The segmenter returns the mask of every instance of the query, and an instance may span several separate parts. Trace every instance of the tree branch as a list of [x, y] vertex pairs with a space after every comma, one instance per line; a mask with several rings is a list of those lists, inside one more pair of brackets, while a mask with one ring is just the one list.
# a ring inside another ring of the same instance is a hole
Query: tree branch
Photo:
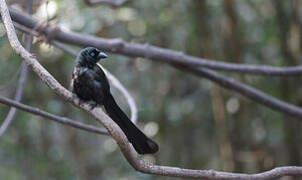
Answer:
[[166, 49], [146, 44], [144, 45], [133, 43], [128, 43], [120, 39], [108, 39], [92, 36], [86, 35], [82, 35], [77, 33], [71, 32], [66, 32], [62, 30], [55, 26], [40, 26], [38, 21], [27, 14], [18, 11], [10, 7], [10, 11], [13, 20], [31, 29], [39, 27], [39, 31], [49, 37], [51, 37], [55, 40], [65, 43], [70, 44], [81, 46], [93, 46], [106, 51], [120, 54], [132, 57], [141, 57], [161, 62], [178, 64], [180, 65], [196, 67], [196, 66], [209, 68], [215, 70], [232, 72], [241, 73], [252, 74], [276, 76], [281, 76], [298, 75], [302, 74], [302, 66], [290, 67], [279, 68], [265, 65], [251, 65], [230, 63], [218, 62], [211, 60], [187, 55], [182, 52]]
[[[28, 72], [26, 63], [24, 62], [22, 62], [22, 69], [19, 80], [16, 94], [14, 99], [19, 102], [21, 101], [23, 94], [23, 92], [27, 76], [27, 72]], [[0, 128], [0, 136], [2, 136], [4, 134], [8, 127], [14, 119], [17, 113], [17, 109], [13, 107], [9, 109], [9, 111], [7, 116], [3, 122]]]
[[[256, 102], [264, 105], [270, 107], [270, 108], [302, 119], [302, 109], [296, 106], [277, 99], [271, 96], [266, 94], [261, 91], [249, 86], [244, 84], [225, 77], [214, 72], [206, 69], [205, 68], [182, 65], [176, 63], [169, 63], [180, 70], [185, 70], [190, 72], [201, 77], [203, 77], [215, 82], [220, 85], [228, 89], [233, 90], [250, 99]], [[93, 40], [87, 42], [84, 35], [77, 35], [81, 41], [72, 42], [76, 45], [79, 44], [84, 44], [87, 46], [94, 46], [98, 47], [99, 42], [97, 37], [94, 37]], [[17, 25], [16, 27], [32, 33], [37, 35], [37, 32], [33, 32], [29, 29], [24, 26]], [[136, 53], [140, 55], [140, 51]], [[33, 22], [32, 20], [28, 22]], [[63, 34], [68, 34], [67, 32]], [[64, 38], [69, 38], [69, 36]], [[108, 41], [110, 40], [106, 40], [106, 42]], [[74, 53], [75, 52], [69, 52]], [[28, 23], [23, 23], [26, 24]]]
[[67, 101], [68, 101], [88, 112], [95, 117], [97, 121], [101, 122], [106, 128], [109, 132], [111, 136], [115, 139], [125, 157], [132, 166], [139, 171], [146, 173], [169, 176], [180, 177], [202, 178], [209, 179], [273, 179], [287, 175], [302, 175], [302, 167], [280, 167], [263, 173], [250, 175], [247, 174], [231, 173], [222, 172], [210, 170], [196, 170], [184, 169], [173, 167], [162, 166], [152, 165], [147, 164], [143, 161], [137, 158], [135, 152], [128, 142], [126, 137], [115, 123], [99, 108], [95, 108], [94, 110], [90, 111], [88, 104], [84, 104], [80, 105], [76, 103], [77, 98], [73, 97], [71, 93], [57, 82], [38, 62], [34, 57], [23, 48], [17, 38], [9, 13], [5, 0], [0, 0], [0, 9], [1, 13], [10, 43], [12, 47], [24, 60], [39, 76], [43, 82], [44, 82], [55, 92]]
[[198, 76], [206, 78], [228, 89], [233, 90], [250, 99], [266, 106], [270, 108], [287, 114], [297, 118], [302, 119], [302, 108], [299, 107], [285, 102], [271, 96], [263, 92], [252, 87], [236, 81], [232, 79], [226, 78], [223, 76], [210, 70], [203, 68], [196, 68], [183, 66], [173, 65], [176, 67], [181, 70], [184, 70], [194, 74]]
[[112, 7], [115, 8], [123, 6], [124, 4], [132, 0], [84, 0], [84, 2], [88, 5], [94, 7], [92, 6], [101, 5], [107, 5]]
[[62, 124], [66, 125], [83, 130], [90, 132], [99, 134], [104, 135], [110, 135], [106, 132], [107, 131], [102, 129], [91, 125], [87, 125], [83, 123], [64, 117], [57, 116], [47, 112], [41, 110], [37, 108], [32, 107], [21, 103], [17, 101], [11, 100], [0, 95], [0, 103], [17, 108], [30, 113], [35, 114], [42, 117], [55, 121]]
[[[21, 71], [17, 89], [15, 96], [15, 100], [17, 101], [21, 101], [23, 94], [24, 89], [27, 78], [28, 73], [28, 69], [26, 63], [24, 62], [22, 62], [22, 69]], [[7, 116], [2, 124], [0, 128], [0, 136], [2, 136], [4, 134], [8, 127], [15, 118], [17, 113], [17, 109], [13, 107], [9, 110], [9, 111]], [[32, 42], [33, 36], [30, 34], [25, 34], [25, 46], [26, 50], [30, 51], [31, 49]], [[25, 0], [26, 6], [26, 10], [28, 14], [32, 14], [32, 12], [33, 0], [27, 0], [26, 2]]]

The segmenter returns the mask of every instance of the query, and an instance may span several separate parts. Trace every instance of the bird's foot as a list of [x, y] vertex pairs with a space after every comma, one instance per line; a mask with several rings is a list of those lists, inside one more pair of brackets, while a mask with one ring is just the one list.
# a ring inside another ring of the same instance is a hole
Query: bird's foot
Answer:
[[93, 104], [89, 104], [90, 108], [90, 110], [93, 110], [97, 105], [97, 103], [91, 103]]
[[79, 98], [78, 104], [81, 106], [85, 101]]
[[81, 106], [84, 101], [79, 98], [76, 94], [72, 93], [72, 98], [74, 101], [76, 103]]

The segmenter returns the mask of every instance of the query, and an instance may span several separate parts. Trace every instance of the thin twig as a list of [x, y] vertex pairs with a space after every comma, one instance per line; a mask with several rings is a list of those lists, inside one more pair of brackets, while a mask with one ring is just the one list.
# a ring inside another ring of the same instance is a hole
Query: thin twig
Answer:
[[[120, 54], [132, 57], [141, 57], [157, 61], [168, 63], [172, 63], [186, 66], [199, 67], [204, 67], [215, 70], [223, 71], [227, 71], [237, 73], [261, 75], [279, 76], [283, 76], [302, 75], [302, 66], [290, 67], [284, 67], [282, 68], [265, 65], [254, 65], [218, 62], [213, 60], [191, 56], [183, 53], [183, 52], [166, 49], [146, 44], [144, 45], [134, 43], [130, 43], [126, 42], [121, 39], [107, 39], [93, 36], [85, 35], [80, 34], [72, 32], [67, 32], [59, 29], [58, 27], [49, 25], [50, 26], [41, 27], [40, 31], [46, 35], [52, 34], [53, 39], [61, 42], [81, 46], [93, 46], [106, 51]], [[18, 11], [10, 7], [10, 12], [12, 16], [13, 20], [31, 29], [37, 26], [39, 23], [38, 21], [27, 14]]]
[[1, 13], [7, 33], [8, 38], [12, 47], [24, 60], [39, 76], [43, 82], [44, 82], [56, 93], [60, 96], [67, 101], [71, 102], [78, 107], [88, 112], [95, 117], [97, 121], [101, 122], [106, 128], [110, 134], [116, 141], [125, 157], [132, 166], [137, 170], [141, 172], [160, 175], [179, 177], [183, 177], [213, 179], [257, 179], [261, 180], [268, 179], [275, 179], [283, 176], [290, 175], [302, 175], [302, 167], [298, 167], [292, 166], [275, 168], [275, 169], [258, 174], [248, 174], [232, 173], [222, 172], [211, 170], [197, 170], [183, 169], [174, 167], [151, 165], [146, 163], [142, 160], [138, 159], [134, 150], [130, 145], [126, 137], [121, 130], [100, 108], [96, 108], [91, 111], [89, 105], [85, 104], [79, 105], [77, 102], [78, 99], [71, 94], [68, 90], [63, 87], [49, 74], [45, 68], [41, 66], [37, 60], [28, 52], [24, 49], [18, 40], [15, 31], [5, 0], [0, 0], [0, 9]]
[[[24, 62], [22, 62], [22, 70], [20, 75], [20, 79], [19, 79], [17, 91], [14, 99], [19, 102], [21, 101], [23, 94], [23, 92], [27, 76], [27, 72], [28, 72], [26, 63]], [[7, 116], [1, 125], [0, 130], [0, 136], [2, 136], [4, 134], [8, 127], [15, 118], [15, 117], [17, 113], [17, 109], [13, 107], [9, 109], [9, 111]]]
[[95, 7], [97, 5], [107, 5], [112, 7], [115, 8], [123, 6], [124, 4], [132, 0], [84, 0], [85, 3], [90, 6]]
[[17, 108], [24, 111], [29, 112], [36, 115], [46, 118], [65, 125], [69, 126], [86, 131], [103, 135], [107, 135], [109, 134], [105, 130], [91, 125], [87, 125], [83, 123], [64, 117], [54, 115], [50, 113], [44, 111], [37, 108], [26, 105], [21, 103], [17, 101], [12, 100], [4, 97], [0, 95], [0, 103]]
[[[24, 89], [27, 79], [28, 72], [28, 68], [25, 62], [22, 62], [22, 68], [18, 84], [16, 94], [14, 99], [19, 102], [22, 100], [23, 93]], [[17, 113], [17, 109], [13, 107], [9, 109], [9, 111], [7, 116], [2, 124], [0, 128], [0, 136], [2, 136], [5, 132], [9, 126], [15, 118]], [[31, 50], [32, 41], [33, 37], [31, 34], [24, 34], [25, 36], [25, 49], [30, 52]], [[26, 11], [28, 14], [32, 14], [33, 9], [32, 11], [33, 1], [35, 0], [27, 0], [26, 2], [25, 0], [26, 6]]]
[[50, 44], [55, 47], [69, 54], [74, 57], [76, 57], [78, 53], [78, 52], [67, 46], [61, 43], [54, 41], [49, 41]]
[[17, 80], [19, 75], [22, 68], [22, 66], [21, 64], [15, 72], [14, 72], [13, 76], [9, 76], [11, 77], [9, 81], [4, 84], [1, 84], [0, 87], [0, 91], [4, 90], [8, 88], [13, 85], [15, 85], [15, 83]]
[[27, 28], [27, 27], [16, 22], [13, 22], [13, 23], [15, 27], [16, 28], [23, 32], [26, 32], [24, 33], [30, 34], [37, 37], [41, 35], [36, 31], [33, 29]]

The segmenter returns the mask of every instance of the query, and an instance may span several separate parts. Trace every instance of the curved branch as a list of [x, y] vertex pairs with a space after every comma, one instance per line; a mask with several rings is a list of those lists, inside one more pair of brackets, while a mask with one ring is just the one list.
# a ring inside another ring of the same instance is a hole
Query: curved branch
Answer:
[[[22, 68], [20, 76], [16, 93], [15, 98], [15, 100], [20, 102], [22, 98], [25, 85], [27, 78], [28, 73], [28, 69], [26, 63], [24, 62], [22, 62]], [[8, 127], [15, 118], [17, 113], [17, 109], [13, 107], [9, 110], [9, 111], [7, 116], [2, 124], [0, 128], [0, 136], [2, 136], [4, 134]], [[30, 34], [25, 34], [25, 47], [30, 53], [32, 42], [33, 36]], [[26, 10], [28, 14], [32, 14], [32, 12], [33, 0], [28, 0], [24, 3], [26, 3]]]
[[4, 97], [0, 95], [0, 103], [17, 108], [24, 111], [29, 112], [48, 119], [55, 121], [62, 124], [66, 125], [83, 130], [90, 132], [99, 134], [104, 135], [110, 135], [106, 132], [107, 131], [102, 129], [91, 125], [87, 125], [83, 123], [64, 117], [57, 116], [39, 109], [21, 103], [17, 101], [12, 100]]
[[10, 11], [13, 20], [31, 29], [38, 27], [40, 32], [44, 33], [47, 37], [51, 37], [55, 40], [66, 43], [81, 46], [93, 46], [106, 51], [120, 54], [132, 57], [141, 57], [157, 61], [195, 67], [204, 67], [215, 70], [251, 74], [277, 76], [302, 75], [302, 66], [290, 67], [279, 68], [265, 65], [252, 65], [229, 63], [219, 62], [203, 58], [196, 57], [184, 54], [183, 52], [176, 51], [162, 48], [146, 44], [144, 45], [133, 43], [128, 43], [120, 39], [108, 39], [92, 36], [86, 35], [82, 35], [77, 33], [71, 32], [66, 32], [62, 30], [55, 26], [44, 26], [39, 27], [39, 22], [27, 14], [18, 11], [10, 7]]
[[43, 82], [44, 82], [56, 93], [64, 99], [70, 102], [84, 110], [88, 112], [95, 117], [97, 121], [101, 122], [106, 128], [109, 132], [111, 136], [115, 139], [125, 157], [132, 166], [139, 171], [146, 173], [161, 175], [180, 177], [202, 178], [209, 179], [273, 179], [284, 176], [289, 175], [302, 175], [302, 167], [288, 166], [290, 167], [280, 167], [263, 173], [257, 174], [250, 174], [230, 173], [222, 172], [211, 170], [196, 170], [184, 169], [173, 167], [150, 165], [146, 163], [142, 160], [138, 159], [134, 150], [130, 145], [126, 137], [121, 130], [100, 108], [96, 108], [91, 111], [88, 104], [84, 104], [80, 105], [76, 103], [77, 98], [73, 97], [71, 93], [66, 89], [59, 84], [38, 62], [34, 57], [23, 48], [18, 40], [9, 14], [5, 0], [0, 0], [0, 9], [1, 13], [10, 43], [12, 47], [24, 60], [39, 76]]

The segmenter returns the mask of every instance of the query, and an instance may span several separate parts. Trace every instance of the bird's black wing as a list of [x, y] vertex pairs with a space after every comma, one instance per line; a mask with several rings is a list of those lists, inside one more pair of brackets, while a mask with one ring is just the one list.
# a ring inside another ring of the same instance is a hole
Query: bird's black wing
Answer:
[[99, 104], [102, 104], [104, 97], [105, 96], [103, 91], [104, 87], [102, 83], [102, 77], [99, 76], [94, 70], [87, 68], [76, 68], [73, 74], [73, 92], [77, 94], [79, 98], [86, 101], [90, 101], [90, 100], [94, 101]]

